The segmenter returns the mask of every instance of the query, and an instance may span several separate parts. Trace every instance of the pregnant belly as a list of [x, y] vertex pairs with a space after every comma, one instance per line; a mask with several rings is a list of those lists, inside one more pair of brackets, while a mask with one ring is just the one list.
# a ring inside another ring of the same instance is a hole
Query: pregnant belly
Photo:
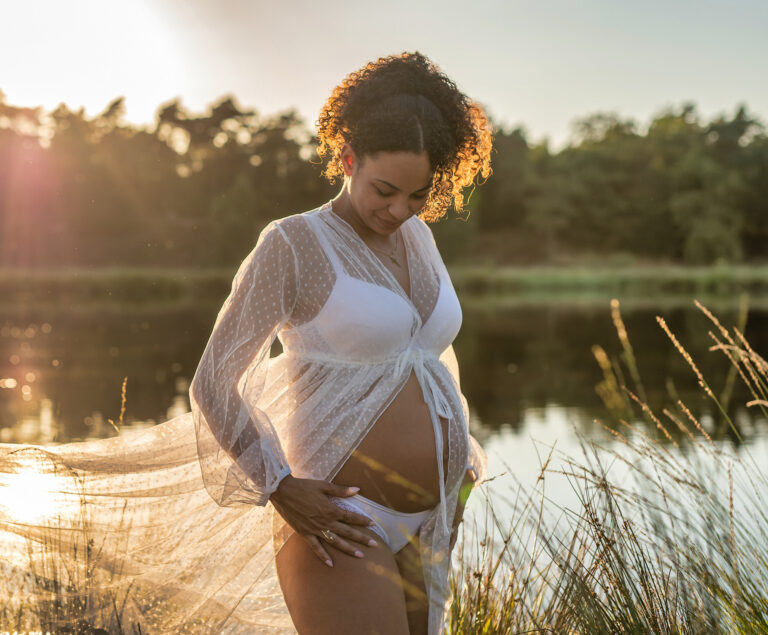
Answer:
[[[428, 407], [416, 375], [413, 370], [404, 386], [381, 415], [358, 446], [333, 479], [333, 483], [360, 487], [360, 495], [402, 512], [413, 512], [431, 508], [439, 503], [439, 484], [434, 433]], [[440, 417], [443, 441], [443, 465], [447, 467], [448, 447], [447, 421]]]

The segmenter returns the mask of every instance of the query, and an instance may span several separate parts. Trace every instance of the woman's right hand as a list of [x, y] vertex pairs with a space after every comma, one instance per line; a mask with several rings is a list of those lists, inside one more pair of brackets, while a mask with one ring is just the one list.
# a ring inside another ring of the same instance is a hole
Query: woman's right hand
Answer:
[[328, 566], [333, 566], [333, 561], [323, 545], [322, 531], [326, 529], [332, 532], [333, 540], [330, 544], [347, 554], [362, 558], [364, 554], [348, 541], [354, 541], [367, 546], [376, 546], [376, 542], [354, 526], [370, 527], [374, 522], [367, 517], [341, 508], [330, 500], [328, 496], [345, 497], [354, 495], [360, 488], [342, 486], [322, 480], [296, 478], [290, 474], [281, 480], [277, 488], [270, 496], [270, 500], [280, 514], [291, 527], [306, 540], [313, 552]]

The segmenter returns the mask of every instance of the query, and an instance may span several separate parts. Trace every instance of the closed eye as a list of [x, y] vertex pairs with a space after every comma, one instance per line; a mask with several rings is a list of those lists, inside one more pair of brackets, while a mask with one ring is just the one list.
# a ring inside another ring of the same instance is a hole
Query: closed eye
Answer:
[[[385, 198], [391, 196], [392, 196], [393, 192], [383, 193], [379, 188], [374, 185], [373, 187], [379, 195]], [[430, 191], [428, 190], [422, 194], [417, 194], [411, 195], [415, 198], [419, 199], [427, 197]]]

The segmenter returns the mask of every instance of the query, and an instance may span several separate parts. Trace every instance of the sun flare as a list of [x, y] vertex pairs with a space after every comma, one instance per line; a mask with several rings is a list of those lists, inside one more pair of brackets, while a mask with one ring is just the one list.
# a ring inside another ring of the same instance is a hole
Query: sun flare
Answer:
[[52, 516], [63, 509], [63, 501], [57, 490], [61, 483], [55, 475], [37, 472], [29, 470], [18, 473], [3, 475], [0, 481], [0, 506], [11, 519], [23, 523], [38, 523]]

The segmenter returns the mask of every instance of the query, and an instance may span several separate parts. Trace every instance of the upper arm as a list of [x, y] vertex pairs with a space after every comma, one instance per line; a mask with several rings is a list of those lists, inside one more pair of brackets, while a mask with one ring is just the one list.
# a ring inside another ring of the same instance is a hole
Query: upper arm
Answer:
[[[298, 280], [292, 247], [274, 220], [263, 229], [254, 247], [241, 263], [233, 279], [230, 292], [219, 311], [192, 385], [199, 389], [216, 387], [219, 393], [223, 387], [235, 388], [246, 371], [254, 362], [267, 356], [277, 332], [289, 318], [298, 297]], [[221, 394], [201, 394], [196, 391], [196, 397], [202, 402], [224, 399]]]

